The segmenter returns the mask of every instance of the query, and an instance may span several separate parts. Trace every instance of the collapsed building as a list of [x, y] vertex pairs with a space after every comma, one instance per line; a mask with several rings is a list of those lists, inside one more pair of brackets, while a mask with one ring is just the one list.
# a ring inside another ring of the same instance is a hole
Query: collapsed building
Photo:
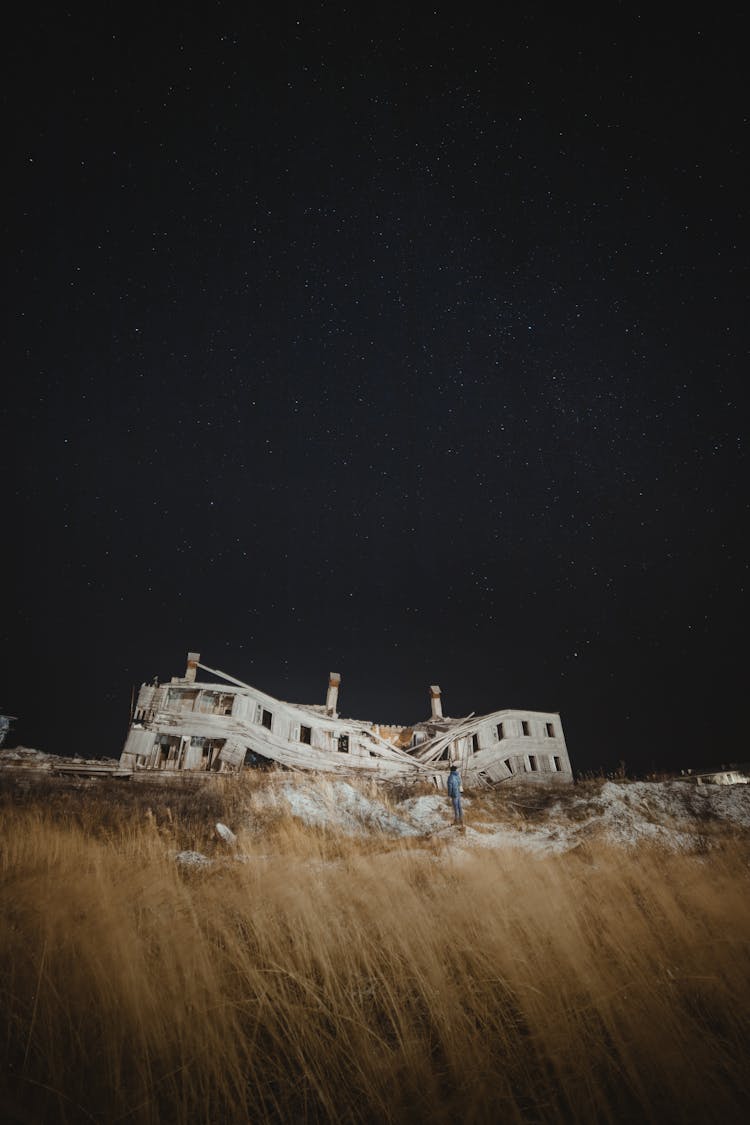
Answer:
[[[440, 686], [430, 686], [431, 716], [408, 727], [390, 726], [340, 717], [337, 709], [341, 676], [330, 673], [325, 705], [288, 703], [275, 698], [227, 674], [200, 663], [199, 653], [188, 653], [186, 674], [162, 684], [157, 681], [141, 685], [119, 766], [130, 771], [226, 772], [275, 764], [290, 769], [340, 773], [360, 773], [381, 779], [426, 780], [441, 787], [451, 764], [457, 764], [467, 785], [493, 785], [514, 780], [572, 782], [572, 772], [559, 713], [508, 709], [456, 719], [443, 716]], [[224, 682], [198, 682], [197, 668]]]

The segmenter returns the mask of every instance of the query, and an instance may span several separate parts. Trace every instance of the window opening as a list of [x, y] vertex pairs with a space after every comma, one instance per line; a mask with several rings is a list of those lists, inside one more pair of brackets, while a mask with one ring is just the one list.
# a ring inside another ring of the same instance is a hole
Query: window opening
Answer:
[[300, 743], [307, 745], [311, 745], [311, 738], [312, 730], [309, 726], [301, 725], [299, 739]]
[[184, 690], [178, 688], [169, 690], [167, 699], [168, 707], [184, 711], [193, 711], [200, 695], [198, 689]]
[[197, 709], [202, 713], [213, 713], [217, 710], [218, 693], [211, 691], [203, 691], [198, 701], [198, 705]]
[[271, 730], [272, 728], [272, 713], [266, 709], [262, 709], [261, 723], [266, 729]]
[[341, 734], [338, 739], [338, 751], [344, 753], [349, 753], [349, 735], [345, 734]]
[[546, 733], [547, 737], [555, 737], [554, 724], [548, 721], [545, 725], [546, 729]]
[[479, 745], [479, 741], [478, 734], [474, 733], [471, 737], [472, 741], [472, 750], [474, 753], [478, 753], [480, 748]]
[[504, 731], [503, 722], [499, 722], [497, 725], [497, 736], [500, 741], [504, 738]]
[[522, 721], [522, 733], [525, 737], [530, 735], [530, 726], [528, 721]]

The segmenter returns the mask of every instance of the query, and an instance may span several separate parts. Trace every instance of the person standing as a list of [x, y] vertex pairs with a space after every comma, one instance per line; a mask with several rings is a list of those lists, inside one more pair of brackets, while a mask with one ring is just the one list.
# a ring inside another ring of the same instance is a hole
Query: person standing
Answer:
[[461, 798], [461, 779], [460, 774], [456, 765], [452, 763], [447, 783], [447, 791], [452, 801], [454, 813], [454, 825], [462, 826], [463, 822]]

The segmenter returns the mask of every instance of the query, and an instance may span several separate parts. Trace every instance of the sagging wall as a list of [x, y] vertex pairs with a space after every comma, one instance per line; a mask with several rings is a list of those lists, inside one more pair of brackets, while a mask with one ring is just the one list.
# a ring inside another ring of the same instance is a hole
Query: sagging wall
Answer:
[[527, 781], [537, 780], [571, 782], [573, 775], [560, 717], [558, 713], [549, 713], [506, 710], [477, 720], [477, 727], [463, 732], [450, 742], [443, 754], [445, 760], [456, 760], [463, 771], [475, 771], [480, 774], [487, 770], [487, 780], [496, 781], [508, 780], [513, 777]]
[[155, 736], [154, 731], [131, 728], [121, 755], [120, 762], [122, 768], [134, 769], [145, 766], [146, 761], [150, 759], [154, 744]]
[[[139, 692], [134, 718], [120, 761], [122, 768], [141, 769], [196, 770], [216, 769], [220, 764], [211, 745], [206, 753], [205, 741], [216, 742], [217, 738], [210, 738], [210, 722], [216, 719], [223, 720], [215, 729], [215, 735], [223, 734], [228, 719], [265, 728], [279, 739], [315, 749], [363, 758], [370, 758], [373, 743], [353, 724], [313, 712], [307, 712], [251, 689], [198, 683], [185, 679], [162, 685], [143, 684]], [[195, 736], [159, 733], [159, 729], [170, 728], [176, 720], [183, 723], [191, 715], [208, 734]], [[141, 729], [141, 723], [152, 725], [155, 729]]]

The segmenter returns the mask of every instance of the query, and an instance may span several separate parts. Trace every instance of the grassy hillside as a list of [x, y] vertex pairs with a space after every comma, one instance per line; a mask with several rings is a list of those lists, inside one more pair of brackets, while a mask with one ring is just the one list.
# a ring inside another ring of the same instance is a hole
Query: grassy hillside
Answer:
[[[3, 1055], [1, 1114], [9, 1122], [147, 1122], [350, 1121], [511, 1122], [740, 1121], [750, 1109], [747, 1061], [750, 996], [750, 852], [745, 837], [730, 830], [713, 835], [711, 846], [675, 853], [649, 844], [625, 851], [595, 839], [563, 855], [535, 855], [512, 848], [454, 850], [448, 837], [350, 836], [334, 828], [304, 827], [251, 784], [180, 791], [96, 787], [83, 792], [48, 788], [6, 793], [0, 826], [0, 1027]], [[232, 823], [240, 837], [235, 853], [211, 837], [216, 818]], [[176, 851], [201, 850], [215, 862], [195, 867], [174, 862]]]

